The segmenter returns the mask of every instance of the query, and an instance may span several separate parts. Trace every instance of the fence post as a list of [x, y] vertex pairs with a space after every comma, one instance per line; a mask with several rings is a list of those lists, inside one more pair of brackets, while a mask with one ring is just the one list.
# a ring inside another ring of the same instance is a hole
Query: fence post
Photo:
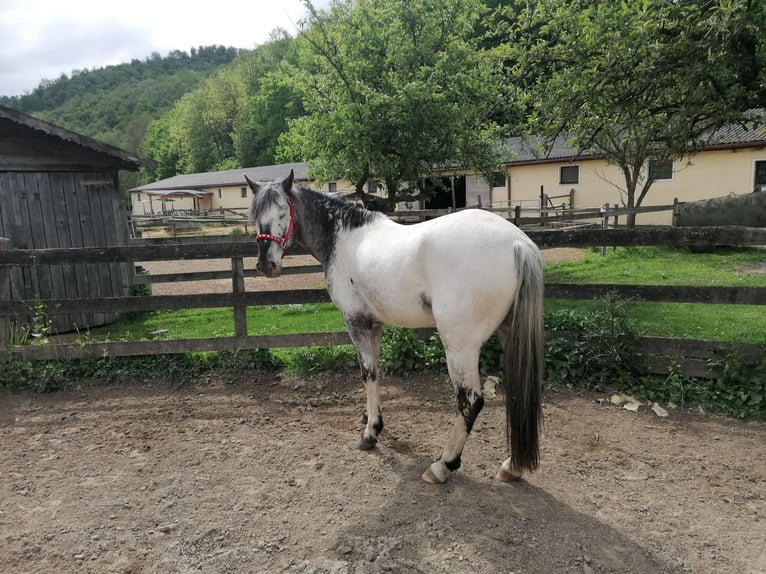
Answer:
[[[608, 229], [608, 224], [609, 216], [608, 212], [609, 208], [609, 203], [602, 205], [601, 209], [602, 227], [604, 230]], [[606, 245], [602, 245], [601, 251], [601, 255], [604, 256], [606, 255]]]
[[[9, 301], [11, 297], [10, 286], [10, 267], [6, 265], [0, 265], [0, 301]], [[0, 316], [0, 350], [8, 346], [10, 335], [10, 321], [8, 316]], [[6, 250], [10, 248], [10, 239], [6, 238], [0, 237], [0, 251]]]
[[679, 227], [679, 201], [677, 197], [673, 201], [672, 224], [673, 227]]
[[[235, 295], [245, 293], [244, 268], [244, 262], [243, 257], [232, 257], [232, 290]], [[234, 313], [234, 328], [235, 336], [239, 337], [247, 335], [247, 320], [246, 315], [247, 307], [236, 303], [233, 309]]]
[[521, 215], [521, 206], [522, 205], [518, 204], [515, 206], [514, 213], [514, 224], [519, 227]]

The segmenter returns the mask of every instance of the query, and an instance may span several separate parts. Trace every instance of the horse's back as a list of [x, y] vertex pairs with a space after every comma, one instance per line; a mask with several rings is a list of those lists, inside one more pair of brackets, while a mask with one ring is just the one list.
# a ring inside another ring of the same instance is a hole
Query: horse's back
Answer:
[[534, 255], [538, 249], [517, 227], [497, 215], [481, 210], [465, 210], [413, 225], [401, 225], [386, 219], [378, 219], [369, 225], [350, 231], [337, 246], [339, 252], [328, 277], [328, 287], [334, 302], [348, 315], [367, 312], [381, 322], [404, 327], [418, 327], [458, 322], [486, 323], [477, 332], [494, 331], [509, 309], [518, 287], [517, 253], [519, 248]]
[[516, 275], [516, 247], [520, 245], [534, 255], [538, 249], [523, 232], [510, 222], [493, 213], [477, 209], [471, 209], [458, 212], [432, 220], [423, 224], [424, 258], [434, 274], [442, 276], [449, 271], [467, 273], [471, 275], [478, 273], [488, 284], [497, 281], [503, 282]]

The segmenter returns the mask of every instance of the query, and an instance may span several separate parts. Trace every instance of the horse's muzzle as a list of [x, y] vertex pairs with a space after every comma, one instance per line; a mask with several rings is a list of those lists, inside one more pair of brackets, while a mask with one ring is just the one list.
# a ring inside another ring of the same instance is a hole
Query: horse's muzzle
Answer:
[[281, 276], [281, 266], [280, 266], [272, 261], [268, 261], [264, 263], [258, 262], [255, 268], [264, 275], [269, 278], [275, 278]]

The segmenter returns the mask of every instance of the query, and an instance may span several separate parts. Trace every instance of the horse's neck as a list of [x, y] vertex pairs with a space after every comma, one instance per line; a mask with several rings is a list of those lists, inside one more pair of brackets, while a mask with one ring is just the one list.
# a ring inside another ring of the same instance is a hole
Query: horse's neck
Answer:
[[296, 239], [304, 248], [322, 264], [326, 265], [331, 257], [338, 230], [337, 216], [328, 209], [328, 203], [322, 199], [318, 192], [308, 189], [302, 189], [298, 195], [298, 207], [300, 211], [296, 212], [297, 226], [298, 233]]

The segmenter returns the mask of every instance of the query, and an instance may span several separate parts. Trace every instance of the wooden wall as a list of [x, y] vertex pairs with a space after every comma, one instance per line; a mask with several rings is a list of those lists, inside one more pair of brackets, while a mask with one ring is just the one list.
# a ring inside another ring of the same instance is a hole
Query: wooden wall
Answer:
[[[10, 238], [10, 248], [35, 249], [66, 247], [94, 247], [127, 245], [128, 233], [125, 214], [120, 206], [116, 172], [108, 169], [100, 171], [2, 171], [0, 167], [0, 237]], [[59, 264], [42, 264], [14, 267], [10, 274], [12, 299], [25, 301], [30, 309], [30, 315], [15, 318], [21, 324], [29, 323], [34, 315], [35, 301], [59, 298], [96, 297], [121, 297], [129, 294], [132, 271], [128, 263], [65, 263]], [[53, 318], [53, 328], [58, 332], [81, 330], [115, 321], [117, 313], [99, 312], [66, 314]]]

